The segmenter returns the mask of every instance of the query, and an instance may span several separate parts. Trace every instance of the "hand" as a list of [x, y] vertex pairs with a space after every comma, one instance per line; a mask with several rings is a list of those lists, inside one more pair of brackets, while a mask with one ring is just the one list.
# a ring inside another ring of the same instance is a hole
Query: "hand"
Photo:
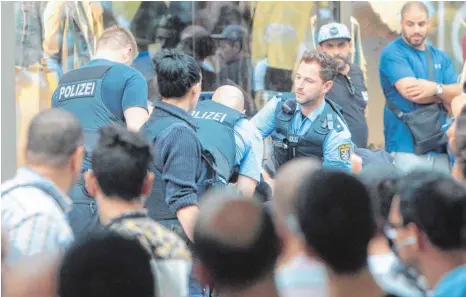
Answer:
[[362, 172], [362, 168], [363, 162], [362, 158], [357, 155], [358, 154], [353, 153], [351, 156], [350, 161], [351, 159], [351, 172], [355, 174], [359, 174]]
[[275, 182], [273, 178], [268, 174], [266, 170], [262, 169], [262, 175], [264, 180], [270, 187], [273, 195], [275, 187]]
[[412, 100], [412, 101], [417, 103], [418, 102], [422, 99], [430, 97], [435, 96], [436, 90], [436, 83], [422, 79], [417, 79], [413, 84], [407, 87], [407, 91], [408, 99]]

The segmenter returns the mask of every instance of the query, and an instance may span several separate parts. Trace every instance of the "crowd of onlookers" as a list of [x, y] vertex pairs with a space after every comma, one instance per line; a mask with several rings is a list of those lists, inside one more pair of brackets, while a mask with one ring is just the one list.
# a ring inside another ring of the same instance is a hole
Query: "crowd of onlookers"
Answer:
[[[192, 253], [178, 236], [154, 222], [139, 215], [143, 210], [141, 201], [150, 190], [152, 177], [147, 171], [151, 157], [148, 143], [138, 134], [115, 125], [101, 130], [101, 137], [93, 156], [93, 169], [86, 178], [87, 187], [98, 201], [98, 211], [107, 228], [88, 239], [69, 244], [72, 239], [65, 219], [66, 201], [53, 205], [41, 198], [41, 190], [26, 188], [15, 194], [25, 198], [15, 200], [2, 198], [2, 204], [14, 202], [25, 213], [29, 204], [41, 204], [43, 213], [32, 222], [31, 238], [15, 238], [22, 244], [20, 252], [13, 250], [8, 242], [15, 232], [2, 232], [2, 292], [7, 296], [186, 296], [188, 274], [191, 267], [200, 282], [211, 289], [210, 293], [224, 296], [466, 296], [466, 189], [463, 183], [466, 172], [464, 165], [456, 173], [456, 179], [442, 173], [418, 170], [404, 175], [393, 168], [374, 163], [358, 175], [325, 169], [314, 158], [298, 158], [284, 165], [276, 177], [273, 199], [265, 204], [232, 192], [214, 191], [207, 194], [200, 203], [200, 212], [194, 228]], [[47, 177], [50, 183], [66, 188], [79, 172], [77, 164], [82, 156], [82, 129], [73, 116], [65, 112], [53, 109], [39, 114], [31, 124], [27, 151], [28, 159], [28, 174], [22, 173], [24, 178], [37, 183], [37, 171]], [[462, 107], [451, 142], [462, 165], [464, 161], [466, 137], [466, 108]], [[40, 229], [50, 223], [63, 224], [62, 234], [49, 234]], [[133, 232], [135, 224], [151, 230], [144, 234]], [[12, 221], [11, 212], [2, 211], [2, 221]]]

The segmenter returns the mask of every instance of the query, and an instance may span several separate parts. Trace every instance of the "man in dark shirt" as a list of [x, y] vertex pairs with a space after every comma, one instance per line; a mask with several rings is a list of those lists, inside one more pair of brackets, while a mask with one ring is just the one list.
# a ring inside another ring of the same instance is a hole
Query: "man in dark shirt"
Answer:
[[318, 41], [320, 50], [336, 57], [339, 62], [339, 73], [334, 79], [333, 85], [326, 97], [343, 107], [343, 114], [352, 136], [352, 140], [355, 145], [360, 148], [366, 148], [368, 141], [368, 129], [367, 120], [365, 116], [368, 99], [368, 94], [364, 79], [363, 73], [357, 65], [351, 63], [350, 54], [352, 47], [351, 35], [348, 29], [345, 25], [337, 23], [332, 23], [322, 26], [319, 32]]
[[[199, 211], [197, 205], [199, 196], [204, 190], [202, 185], [205, 178], [206, 167], [201, 162], [201, 145], [196, 133], [196, 123], [190, 114], [196, 106], [201, 90], [201, 70], [199, 65], [193, 57], [171, 50], [164, 50], [154, 58], [157, 82], [161, 99], [154, 102], [154, 109], [150, 118], [142, 128], [142, 132], [153, 146], [153, 162], [151, 168], [155, 175], [153, 189], [146, 203], [150, 217], [181, 236], [189, 243], [192, 241], [193, 227]], [[190, 287], [190, 296], [201, 296], [202, 291], [195, 282], [191, 280]]]
[[246, 112], [249, 116], [255, 112], [251, 95], [252, 91], [252, 86], [253, 68], [251, 64], [249, 53], [249, 39], [247, 30], [243, 27], [239, 25], [229, 25], [223, 30], [222, 34], [216, 34], [212, 35], [212, 39], [217, 40], [217, 47], [216, 54], [220, 57], [221, 61], [224, 65], [220, 70], [219, 77], [219, 81], [220, 85], [233, 84], [242, 89], [246, 102]]

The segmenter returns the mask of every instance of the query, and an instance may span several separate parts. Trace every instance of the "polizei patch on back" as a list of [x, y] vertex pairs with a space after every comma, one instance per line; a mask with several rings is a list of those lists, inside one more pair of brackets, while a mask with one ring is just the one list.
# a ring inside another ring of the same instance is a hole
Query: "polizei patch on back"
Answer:
[[59, 89], [58, 101], [62, 101], [79, 98], [84, 97], [91, 97], [95, 95], [96, 87], [96, 82], [94, 81], [90, 81], [92, 82], [76, 83], [60, 86]]
[[220, 122], [223, 122], [225, 119], [227, 115], [228, 114], [217, 112], [204, 112], [196, 111], [196, 110], [192, 112], [192, 116], [195, 118], [208, 120], [212, 120]]

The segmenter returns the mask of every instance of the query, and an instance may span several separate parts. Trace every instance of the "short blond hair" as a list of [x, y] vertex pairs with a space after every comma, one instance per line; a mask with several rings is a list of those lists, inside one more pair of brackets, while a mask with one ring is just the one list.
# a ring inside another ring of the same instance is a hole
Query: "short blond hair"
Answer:
[[130, 46], [135, 57], [137, 55], [138, 49], [136, 41], [134, 36], [131, 31], [123, 27], [117, 26], [111, 26], [105, 30], [100, 37], [97, 42], [97, 48], [96, 46], [97, 51], [104, 48], [110, 50], [118, 50], [124, 47]]

